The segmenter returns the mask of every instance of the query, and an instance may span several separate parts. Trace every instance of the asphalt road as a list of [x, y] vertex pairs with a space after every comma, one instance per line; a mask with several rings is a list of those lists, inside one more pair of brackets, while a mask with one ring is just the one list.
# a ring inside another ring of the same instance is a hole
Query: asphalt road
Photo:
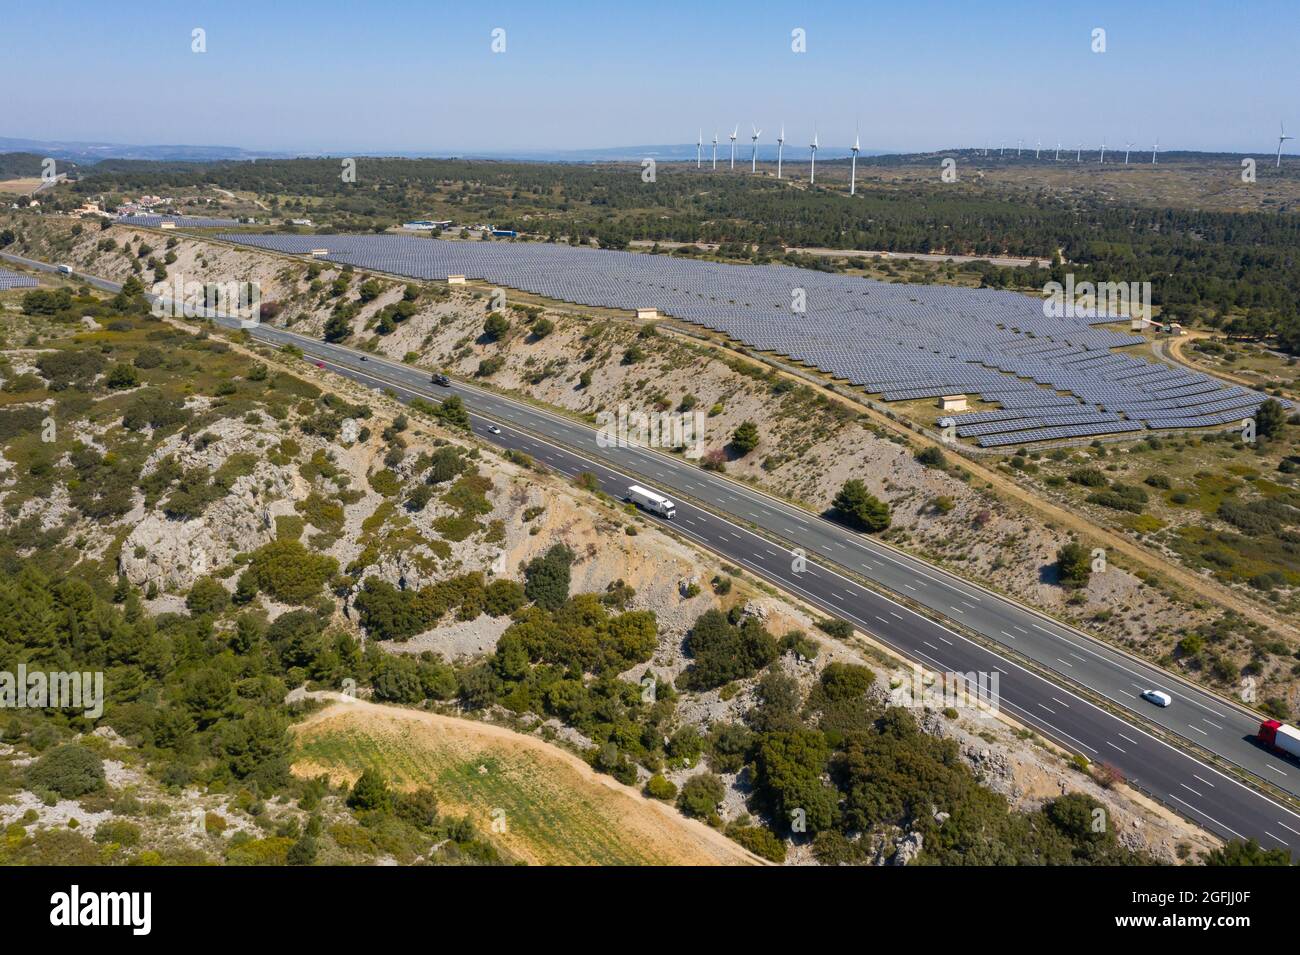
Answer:
[[[446, 389], [432, 384], [428, 372], [261, 324], [249, 329], [254, 338], [274, 344], [293, 344], [324, 367], [369, 387], [390, 391], [405, 401], [459, 395], [470, 412], [475, 435], [487, 441], [523, 451], [561, 474], [594, 473], [606, 492], [621, 499], [632, 482], [672, 494], [677, 502], [676, 531], [834, 616], [847, 620], [903, 655], [940, 672], [997, 674], [999, 701], [1010, 715], [1066, 748], [1115, 767], [1130, 784], [1223, 837], [1257, 838], [1263, 845], [1300, 853], [1300, 815], [1199, 758], [1154, 736], [1142, 727], [1148, 722], [1300, 797], [1300, 766], [1255, 744], [1256, 720], [1251, 714], [1047, 617], [895, 549], [667, 453], [635, 447], [599, 447], [592, 427], [458, 381]], [[980, 636], [979, 643], [888, 596], [897, 595]], [[1173, 705], [1163, 709], [1141, 700], [1141, 690], [1160, 687], [1173, 696]], [[48, 271], [52, 266], [0, 252], [0, 257]], [[97, 288], [116, 292], [116, 283], [78, 275]], [[1075, 688], [1108, 702], [1117, 713], [1094, 704]], [[1033, 661], [1035, 671], [1018, 664], [1015, 659]], [[887, 592], [861, 585], [845, 572]], [[808, 557], [798, 562], [796, 548]]]

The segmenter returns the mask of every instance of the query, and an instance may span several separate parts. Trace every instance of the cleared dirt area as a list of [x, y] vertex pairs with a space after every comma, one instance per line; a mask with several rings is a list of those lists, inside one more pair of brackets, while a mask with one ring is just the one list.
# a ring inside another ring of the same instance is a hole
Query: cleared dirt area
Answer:
[[292, 769], [301, 778], [327, 774], [333, 783], [353, 781], [367, 767], [377, 768], [400, 789], [430, 785], [445, 812], [466, 815], [516, 856], [532, 864], [673, 865], [719, 865], [762, 863], [723, 835], [592, 770], [574, 755], [540, 740], [485, 723], [356, 701], [336, 703], [295, 727], [299, 750]]

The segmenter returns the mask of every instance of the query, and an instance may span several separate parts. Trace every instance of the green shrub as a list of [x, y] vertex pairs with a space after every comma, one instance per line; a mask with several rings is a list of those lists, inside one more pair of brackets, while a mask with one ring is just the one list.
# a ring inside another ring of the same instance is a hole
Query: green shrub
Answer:
[[102, 761], [94, 752], [77, 743], [68, 743], [56, 747], [44, 753], [28, 767], [26, 776], [28, 787], [32, 789], [48, 790], [67, 798], [74, 798], [104, 789], [105, 779]]
[[326, 582], [338, 571], [338, 562], [331, 556], [313, 553], [296, 540], [284, 539], [270, 542], [254, 552], [246, 573], [250, 575], [249, 582], [255, 588], [284, 603], [303, 604], [319, 595]]
[[833, 512], [843, 521], [856, 528], [872, 533], [883, 531], [890, 526], [891, 518], [889, 506], [871, 494], [860, 479], [847, 480], [833, 500]]
[[674, 800], [678, 793], [678, 787], [673, 783], [660, 774], [656, 774], [647, 781], [645, 788], [646, 794], [653, 798], [667, 802]]
[[138, 844], [141, 836], [141, 830], [139, 826], [124, 820], [106, 820], [97, 826], [94, 833], [94, 842], [102, 844], [113, 843], [126, 847], [132, 847]]
[[206, 575], [195, 581], [186, 599], [187, 609], [196, 616], [204, 614], [219, 614], [229, 606], [231, 601], [230, 594], [218, 579]]
[[733, 823], [726, 828], [726, 835], [749, 851], [766, 860], [779, 864], [785, 861], [787, 850], [787, 844], [766, 827]]
[[393, 795], [386, 781], [379, 772], [371, 768], [366, 768], [354, 783], [350, 790], [346, 800], [347, 807], [360, 811], [385, 811], [392, 807]]
[[555, 609], [561, 606], [568, 597], [570, 581], [570, 568], [576, 556], [571, 549], [561, 544], [553, 545], [544, 555], [533, 558], [525, 568], [525, 594], [529, 600], [546, 609]]
[[677, 801], [678, 807], [685, 815], [712, 823], [719, 821], [718, 807], [725, 795], [725, 786], [721, 778], [709, 771], [690, 777], [683, 785]]

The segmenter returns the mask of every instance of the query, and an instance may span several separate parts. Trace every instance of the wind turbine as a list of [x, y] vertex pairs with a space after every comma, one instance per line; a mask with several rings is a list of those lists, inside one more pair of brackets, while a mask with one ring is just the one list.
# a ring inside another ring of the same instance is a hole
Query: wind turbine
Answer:
[[702, 157], [702, 128], [701, 128], [698, 135], [697, 142], [697, 169], [701, 167]]
[[1296, 138], [1285, 134], [1284, 124], [1280, 121], [1280, 134], [1278, 140], [1277, 158], [1275, 168], [1280, 168], [1280, 160], [1282, 152], [1282, 147], [1284, 142]]
[[731, 146], [730, 168], [734, 171], [736, 141], [738, 133], [738, 123], [729, 137]]
[[1101, 145], [1100, 152], [1099, 164], [1104, 164], [1104, 158], [1106, 146], [1105, 146], [1104, 139]]
[[1129, 157], [1133, 143], [1129, 142], [1126, 146], [1125, 155], [1125, 159], [1124, 163], [1125, 165], [1129, 164]]
[[777, 140], [778, 144], [778, 180], [782, 179], [782, 161], [784, 137], [784, 127], [782, 123], [781, 130]]
[[1076, 162], [1081, 162], [1081, 151], [1082, 145], [1080, 142], [1077, 147]]
[[850, 195], [855, 195], [856, 161], [860, 148], [860, 135], [855, 131], [855, 140], [851, 150], [852, 154]]
[[1019, 158], [1021, 154], [1021, 150], [1023, 141], [1022, 139], [1018, 139], [1017, 144], [1017, 158]]
[[1005, 148], [1005, 142], [1000, 143], [999, 153], [999, 157], [1002, 158], [1004, 154]]
[[756, 160], [757, 142], [762, 131], [752, 124], [752, 143], [751, 166], [751, 172], [756, 173]]
[[712, 142], [713, 149], [712, 152], [712, 169], [716, 171], [716, 161], [717, 157], [716, 154], [717, 152], [718, 138], [716, 130]]
[[1155, 143], [1153, 146], [1152, 161], [1152, 165], [1157, 164], [1158, 142], [1158, 136]]
[[1061, 144], [1059, 140], [1056, 147], [1055, 156], [1055, 161], [1060, 161], [1060, 154]]
[[815, 184], [815, 159], [818, 146], [818, 136], [815, 128], [813, 140], [810, 146], [811, 153], [810, 174], [810, 185]]
[[1041, 140], [1036, 142], [1035, 159], [1039, 159], [1041, 148]]

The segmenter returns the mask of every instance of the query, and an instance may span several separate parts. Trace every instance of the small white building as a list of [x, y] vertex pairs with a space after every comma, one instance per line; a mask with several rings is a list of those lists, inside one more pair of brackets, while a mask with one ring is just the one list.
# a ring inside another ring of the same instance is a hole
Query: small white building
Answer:
[[315, 248], [310, 250], [310, 255], [313, 257], [320, 258], [328, 255], [330, 251], [326, 248]]
[[941, 410], [947, 412], [964, 411], [968, 410], [968, 401], [966, 395], [962, 394], [960, 395], [954, 395], [942, 396], [939, 400], [939, 406]]
[[657, 308], [636, 308], [636, 318], [639, 320], [652, 321], [659, 318]]
[[449, 285], [466, 285], [466, 277], [462, 274], [449, 274], [447, 277], [447, 281]]

